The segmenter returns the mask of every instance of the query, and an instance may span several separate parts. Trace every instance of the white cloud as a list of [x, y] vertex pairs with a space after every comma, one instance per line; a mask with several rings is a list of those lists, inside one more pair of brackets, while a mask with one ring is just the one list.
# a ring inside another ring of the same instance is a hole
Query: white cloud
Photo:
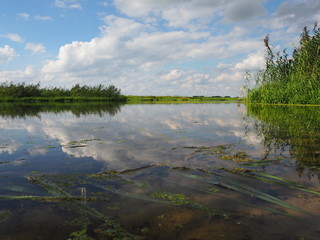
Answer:
[[31, 66], [27, 66], [24, 70], [4, 71], [0, 71], [0, 82], [18, 82], [35, 83], [39, 82], [39, 74], [37, 70], [33, 67]]
[[12, 48], [8, 45], [3, 46], [5, 47], [0, 47], [0, 63], [8, 62], [9, 61], [13, 59], [14, 57], [18, 56], [13, 48]]
[[162, 67], [174, 64], [195, 63], [213, 58], [224, 59], [237, 54], [246, 54], [254, 52], [263, 47], [262, 41], [247, 38], [245, 29], [236, 27], [226, 34], [210, 38], [210, 33], [205, 31], [192, 32], [186, 31], [171, 31], [165, 32], [153, 30], [148, 23], [144, 24], [133, 20], [113, 16], [109, 16], [104, 19], [105, 24], [101, 29], [101, 36], [86, 42], [72, 42], [61, 47], [57, 59], [48, 61], [42, 69], [42, 78], [48, 83], [54, 82], [58, 85], [72, 86], [76, 82], [81, 84], [91, 82], [96, 83], [113, 84], [120, 88], [126, 94], [149, 94], [158, 95], [161, 88], [161, 94], [170, 95], [220, 95], [222, 91], [226, 91], [224, 95], [235, 95], [239, 93], [233, 93], [232, 88], [236, 82], [242, 81], [243, 75], [239, 69], [235, 70], [233, 65], [230, 73], [226, 75], [221, 75], [220, 70], [211, 68], [215, 72], [210, 74], [194, 69], [182, 71], [174, 67], [165, 71]]
[[30, 50], [32, 53], [33, 54], [39, 54], [44, 53], [46, 52], [45, 48], [43, 44], [29, 43], [27, 43], [25, 47], [26, 50]]
[[192, 29], [201, 28], [205, 26], [218, 12], [220, 8], [216, 1], [202, 0], [171, 0], [173, 1], [165, 0], [161, 1], [153, 0], [142, 0], [138, 1], [122, 0], [115, 0], [114, 4], [120, 11], [127, 15], [131, 17], [147, 17], [154, 16], [166, 20], [169, 27], [182, 27], [188, 29]]
[[[55, 58], [46, 61], [37, 77], [44, 84], [70, 87], [76, 83], [83, 84], [113, 84], [122, 89], [124, 94], [183, 95], [238, 95], [237, 91], [241, 87], [246, 69], [255, 71], [264, 65], [264, 50], [263, 39], [266, 33], [271, 33], [271, 41], [283, 48], [292, 46], [291, 42], [298, 42], [297, 27], [306, 23], [311, 23], [320, 16], [319, 3], [315, 0], [296, 0], [278, 3], [279, 7], [271, 13], [266, 12], [265, 6], [269, 3], [265, 0], [250, 1], [246, 0], [222, 0], [218, 1], [206, 0], [114, 0], [113, 4], [121, 12], [123, 17], [111, 16], [104, 17], [99, 36], [87, 41], [75, 41], [61, 46]], [[56, 7], [81, 9], [80, 0], [55, 0]], [[25, 47], [35, 53], [46, 52], [43, 45], [29, 45]], [[21, 17], [43, 20], [51, 17], [31, 16], [23, 12]], [[12, 78], [17, 79], [25, 73], [21, 71], [13, 71]], [[96, 3], [105, 6], [111, 6], [110, 2], [101, 0]], [[4, 75], [10, 77], [7, 71]]]
[[34, 18], [37, 20], [46, 21], [52, 20], [54, 19], [50, 16], [44, 16], [36, 15]]
[[81, 9], [82, 9], [82, 7], [80, 3], [76, 0], [55, 0], [55, 4], [57, 7], [64, 8]]
[[27, 13], [20, 13], [19, 12], [18, 17], [23, 19], [26, 20], [30, 20], [32, 18], [36, 19], [34, 20], [38, 20], [45, 21], [52, 20], [52, 17], [50, 16], [45, 16], [37, 15], [33, 17], [33, 16]]
[[249, 54], [247, 58], [243, 59], [242, 62], [240, 62], [235, 65], [235, 69], [242, 71], [249, 69], [255, 71], [261, 69], [263, 66], [264, 68], [265, 60], [264, 52], [260, 50], [259, 51], [252, 53]]
[[24, 42], [24, 40], [20, 35], [16, 34], [15, 34], [9, 33], [11, 34], [2, 35], [2, 37], [4, 37], [14, 42], [16, 42], [20, 43]]
[[30, 16], [29, 14], [25, 13], [20, 13], [17, 15], [21, 18], [25, 20], [29, 20]]

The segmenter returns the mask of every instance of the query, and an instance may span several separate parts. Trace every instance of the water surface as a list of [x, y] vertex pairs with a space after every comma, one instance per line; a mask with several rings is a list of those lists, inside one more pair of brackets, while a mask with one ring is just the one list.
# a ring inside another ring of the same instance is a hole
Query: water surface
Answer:
[[320, 161], [320, 107], [302, 107], [220, 104], [168, 104], [132, 105], [80, 104], [43, 106], [39, 105], [19, 105], [1, 104], [0, 112], [0, 239], [317, 239], [320, 235], [320, 194], [319, 183]]

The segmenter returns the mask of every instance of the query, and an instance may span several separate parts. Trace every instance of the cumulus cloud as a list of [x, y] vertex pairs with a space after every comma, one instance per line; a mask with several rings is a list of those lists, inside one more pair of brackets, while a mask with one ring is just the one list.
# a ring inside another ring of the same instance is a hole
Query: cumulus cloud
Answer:
[[5, 47], [0, 47], [0, 63], [8, 62], [9, 61], [13, 59], [14, 57], [18, 56], [13, 48], [12, 48], [8, 45], [3, 46]]
[[32, 53], [33, 54], [37, 54], [44, 53], [46, 52], [45, 48], [43, 44], [29, 43], [27, 43], [25, 47], [26, 50], [30, 50]]
[[[266, 33], [272, 32], [271, 36], [272, 42], [277, 42], [281, 49], [292, 46], [292, 41], [298, 41], [297, 35], [292, 24], [299, 21], [299, 25], [312, 21], [320, 16], [318, 1], [314, 0], [303, 1], [297, 0], [281, 3], [276, 11], [267, 14], [265, 7], [266, 0], [251, 1], [247, 0], [222, 0], [218, 1], [206, 0], [139, 0], [135, 1], [127, 0], [114, 0], [113, 4], [122, 13], [122, 17], [114, 16], [103, 17], [99, 35], [87, 41], [75, 41], [61, 46], [55, 58], [46, 61], [37, 77], [44, 84], [70, 87], [76, 83], [83, 84], [113, 84], [120, 88], [124, 94], [135, 94], [142, 95], [147, 94], [180, 95], [238, 95], [237, 91], [242, 85], [246, 68], [254, 72], [264, 66], [264, 50], [263, 39]], [[55, 0], [56, 7], [81, 9], [80, 0]], [[42, 53], [46, 50], [43, 45], [27, 44], [26, 49], [36, 53]], [[18, 79], [25, 74], [25, 70], [12, 72], [12, 78]], [[107, 7], [112, 4], [106, 1], [99, 1], [96, 3]], [[35, 19], [35, 17], [22, 13], [21, 17]], [[10, 76], [9, 72], [2, 72], [2, 78]]]
[[265, 62], [265, 60], [264, 51], [259, 50], [259, 51], [252, 53], [251, 53], [244, 59], [240, 62], [234, 65], [236, 70], [240, 70], [242, 71], [248, 69], [255, 71], [259, 70], [260, 69], [264, 66]]
[[30, 83], [39, 82], [39, 80], [40, 80], [38, 71], [33, 67], [32, 66], [28, 66], [23, 70], [17, 70], [11, 71], [13, 70], [5, 71], [0, 71], [0, 82], [23, 82]]
[[[74, 85], [74, 81], [112, 83], [121, 88], [125, 94], [157, 94], [160, 87], [164, 94], [184, 94], [191, 95], [197, 90], [200, 95], [213, 93], [217, 95], [219, 90], [209, 85], [220, 80], [196, 69], [181, 71], [173, 68], [163, 72], [163, 67], [168, 65], [190, 63], [209, 59], [213, 57], [223, 59], [239, 53], [249, 53], [262, 46], [262, 42], [252, 39], [246, 39], [246, 29], [236, 27], [226, 34], [213, 37], [206, 31], [199, 31], [195, 32], [178, 30], [165, 32], [155, 30], [147, 23], [143, 23], [130, 19], [113, 16], [106, 16], [104, 20], [105, 25], [101, 27], [101, 36], [86, 42], [72, 42], [61, 47], [57, 59], [49, 61], [42, 69], [43, 78], [48, 81], [64, 79], [64, 84]], [[231, 80], [240, 75], [234, 74]], [[177, 79], [172, 79], [174, 74]], [[228, 88], [224, 87], [232, 95]]]
[[193, 34], [180, 31], [170, 32], [148, 32], [148, 26], [142, 24], [128, 19], [113, 16], [109, 16], [104, 19], [106, 25], [101, 28], [102, 37], [95, 38], [88, 42], [74, 42], [61, 47], [59, 53], [57, 60], [51, 61], [43, 68], [43, 72], [48, 73], [71, 72], [83, 73], [83, 68], [88, 73], [92, 70], [99, 69], [104, 72], [107, 71], [109, 74], [117, 70], [120, 72], [129, 71], [133, 68], [137, 68], [137, 71], [146, 71], [160, 64], [164, 64], [166, 61], [179, 58], [179, 51], [188, 50], [179, 45], [190, 43], [208, 36], [208, 34], [199, 33]]

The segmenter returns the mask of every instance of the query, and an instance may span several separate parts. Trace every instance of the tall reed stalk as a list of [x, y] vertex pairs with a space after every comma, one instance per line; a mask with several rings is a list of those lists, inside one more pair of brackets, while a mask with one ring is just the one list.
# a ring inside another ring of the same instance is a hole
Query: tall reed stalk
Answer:
[[311, 34], [309, 30], [305, 27], [300, 37], [300, 47], [294, 48], [291, 58], [284, 49], [280, 55], [280, 53], [274, 54], [270, 46], [268, 34], [264, 40], [266, 51], [266, 62], [265, 69], [258, 71], [254, 78], [255, 78], [256, 85], [253, 89], [249, 89], [247, 96], [248, 102], [271, 103], [304, 104], [320, 104], [320, 28], [317, 28], [317, 24], [315, 24]]

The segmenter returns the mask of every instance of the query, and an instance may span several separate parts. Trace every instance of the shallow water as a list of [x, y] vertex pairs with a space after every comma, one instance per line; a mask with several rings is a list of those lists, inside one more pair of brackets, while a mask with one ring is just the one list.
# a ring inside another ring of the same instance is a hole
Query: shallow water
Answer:
[[320, 162], [320, 107], [302, 107], [220, 104], [162, 104], [113, 106], [102, 104], [80, 104], [44, 106], [40, 105], [0, 105], [0, 239], [320, 239], [320, 189], [319, 184]]

